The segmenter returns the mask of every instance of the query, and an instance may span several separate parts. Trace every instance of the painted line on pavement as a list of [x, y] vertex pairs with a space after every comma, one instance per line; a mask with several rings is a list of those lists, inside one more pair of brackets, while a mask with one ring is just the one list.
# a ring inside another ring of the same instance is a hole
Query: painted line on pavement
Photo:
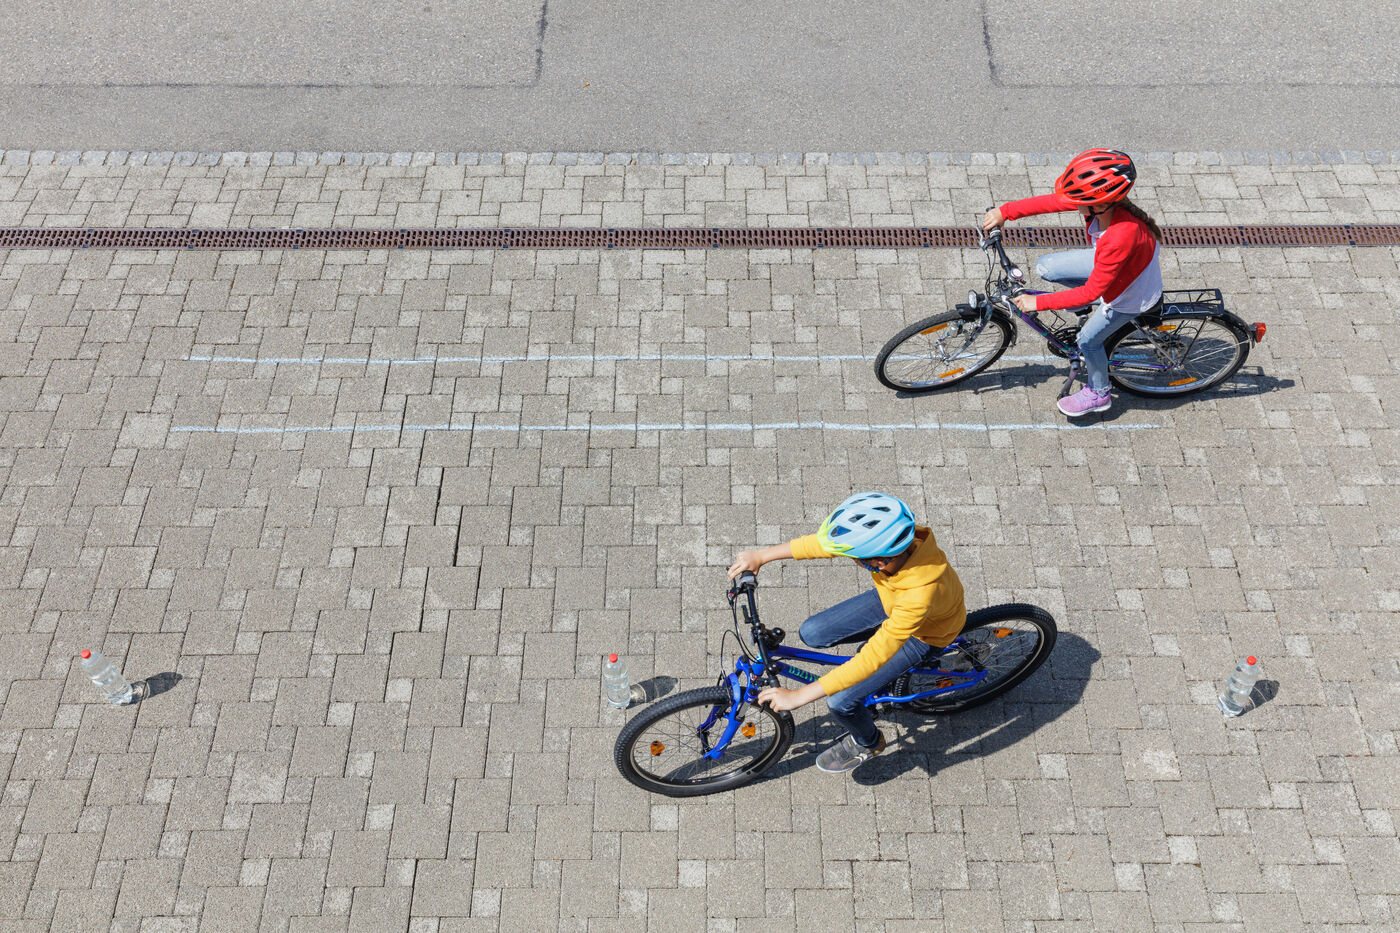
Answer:
[[[495, 364], [556, 361], [605, 362], [689, 361], [780, 362], [869, 361], [870, 356], [847, 354], [819, 355], [781, 355], [765, 356], [743, 355], [666, 354], [611, 355], [576, 354], [543, 356], [441, 357], [378, 358], [368, 357], [252, 357], [193, 355], [185, 357], [183, 361], [198, 362], [240, 364], [309, 365], [416, 365], [478, 363], [491, 363]], [[1045, 356], [1002, 356], [1001, 360], [1013, 362], [1043, 362], [1054, 358]]]
[[793, 422], [703, 424], [695, 423], [592, 424], [586, 425], [558, 424], [501, 424], [365, 425], [266, 427], [253, 426], [241, 427], [178, 425], [171, 428], [172, 432], [258, 435], [264, 434], [438, 431], [473, 432], [648, 432], [818, 430], [858, 433], [872, 433], [881, 431], [936, 430], [965, 431], [1075, 431], [1079, 430], [1132, 431], [1158, 429], [1156, 424], [1115, 424], [1025, 423], [999, 424], [916, 422], [869, 424], [816, 421], [791, 421]]

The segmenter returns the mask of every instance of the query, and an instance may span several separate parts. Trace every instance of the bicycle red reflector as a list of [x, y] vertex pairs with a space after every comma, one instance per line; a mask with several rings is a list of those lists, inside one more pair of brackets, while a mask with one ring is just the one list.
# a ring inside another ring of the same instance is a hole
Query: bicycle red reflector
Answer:
[[1253, 330], [1254, 342], [1257, 343], [1262, 342], [1266, 332], [1266, 325], [1261, 322], [1255, 322], [1253, 325]]
[[753, 737], [756, 732], [756, 725], [752, 722], [745, 722], [739, 731], [746, 737]]
[[1009, 636], [1013, 631], [1009, 628], [999, 628], [994, 631], [994, 636], [997, 638], [1004, 638]]
[[665, 745], [659, 741], [652, 741], [650, 744], [650, 751], [653, 756], [659, 756], [665, 749]]

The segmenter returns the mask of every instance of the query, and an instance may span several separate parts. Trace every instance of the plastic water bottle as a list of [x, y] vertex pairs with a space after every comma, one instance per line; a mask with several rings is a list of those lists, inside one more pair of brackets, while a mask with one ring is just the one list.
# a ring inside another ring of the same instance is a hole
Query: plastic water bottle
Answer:
[[133, 703], [136, 697], [136, 692], [132, 685], [120, 672], [112, 661], [103, 657], [100, 652], [84, 650], [80, 654], [82, 667], [84, 671], [103, 693], [107, 701], [115, 705], [123, 705]]
[[606, 696], [610, 704], [619, 709], [629, 707], [633, 698], [633, 692], [626, 663], [615, 652], [607, 657], [604, 667], [603, 676]]
[[1223, 714], [1230, 717], [1239, 716], [1251, 706], [1251, 694], [1260, 674], [1256, 656], [1250, 656], [1240, 662], [1230, 676], [1218, 699], [1218, 707]]

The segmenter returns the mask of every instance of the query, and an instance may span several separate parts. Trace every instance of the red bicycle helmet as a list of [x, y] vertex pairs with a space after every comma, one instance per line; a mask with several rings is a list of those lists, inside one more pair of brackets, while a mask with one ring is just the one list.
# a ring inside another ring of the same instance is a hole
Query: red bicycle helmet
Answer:
[[1074, 157], [1056, 181], [1054, 192], [1080, 206], [1089, 207], [1116, 202], [1124, 198], [1134, 183], [1136, 176], [1135, 166], [1127, 154], [1118, 150], [1096, 148], [1085, 151]]

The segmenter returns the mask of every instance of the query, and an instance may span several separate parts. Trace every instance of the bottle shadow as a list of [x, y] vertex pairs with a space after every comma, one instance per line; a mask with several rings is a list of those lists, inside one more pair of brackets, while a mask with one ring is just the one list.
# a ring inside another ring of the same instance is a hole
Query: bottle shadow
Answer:
[[169, 671], [153, 675], [137, 683], [138, 695], [137, 702], [143, 702], [172, 689], [184, 678], [178, 673]]
[[1277, 680], [1262, 679], [1255, 682], [1251, 695], [1251, 703], [1250, 710], [1254, 710], [1259, 708], [1276, 698], [1279, 692], [1280, 685]]
[[[962, 713], [926, 715], [895, 704], [876, 718], [890, 745], [883, 754], [850, 773], [851, 779], [864, 786], [879, 785], [920, 767], [932, 778], [947, 764], [993, 754], [1024, 740], [1077, 705], [1083, 696], [1094, 663], [1102, 657], [1099, 651], [1078, 635], [1060, 632], [1054, 649], [1044, 665], [1027, 680], [1002, 697]], [[817, 755], [841, 736], [842, 730], [823, 715], [799, 724], [793, 746], [783, 761], [765, 774], [766, 779], [792, 774], [813, 766]], [[890, 724], [896, 725], [902, 734], [891, 735]]]
[[645, 698], [632, 705], [652, 702], [671, 693], [678, 686], [678, 679], [668, 675], [657, 675], [632, 685], [634, 689], [640, 688], [643, 692]]

